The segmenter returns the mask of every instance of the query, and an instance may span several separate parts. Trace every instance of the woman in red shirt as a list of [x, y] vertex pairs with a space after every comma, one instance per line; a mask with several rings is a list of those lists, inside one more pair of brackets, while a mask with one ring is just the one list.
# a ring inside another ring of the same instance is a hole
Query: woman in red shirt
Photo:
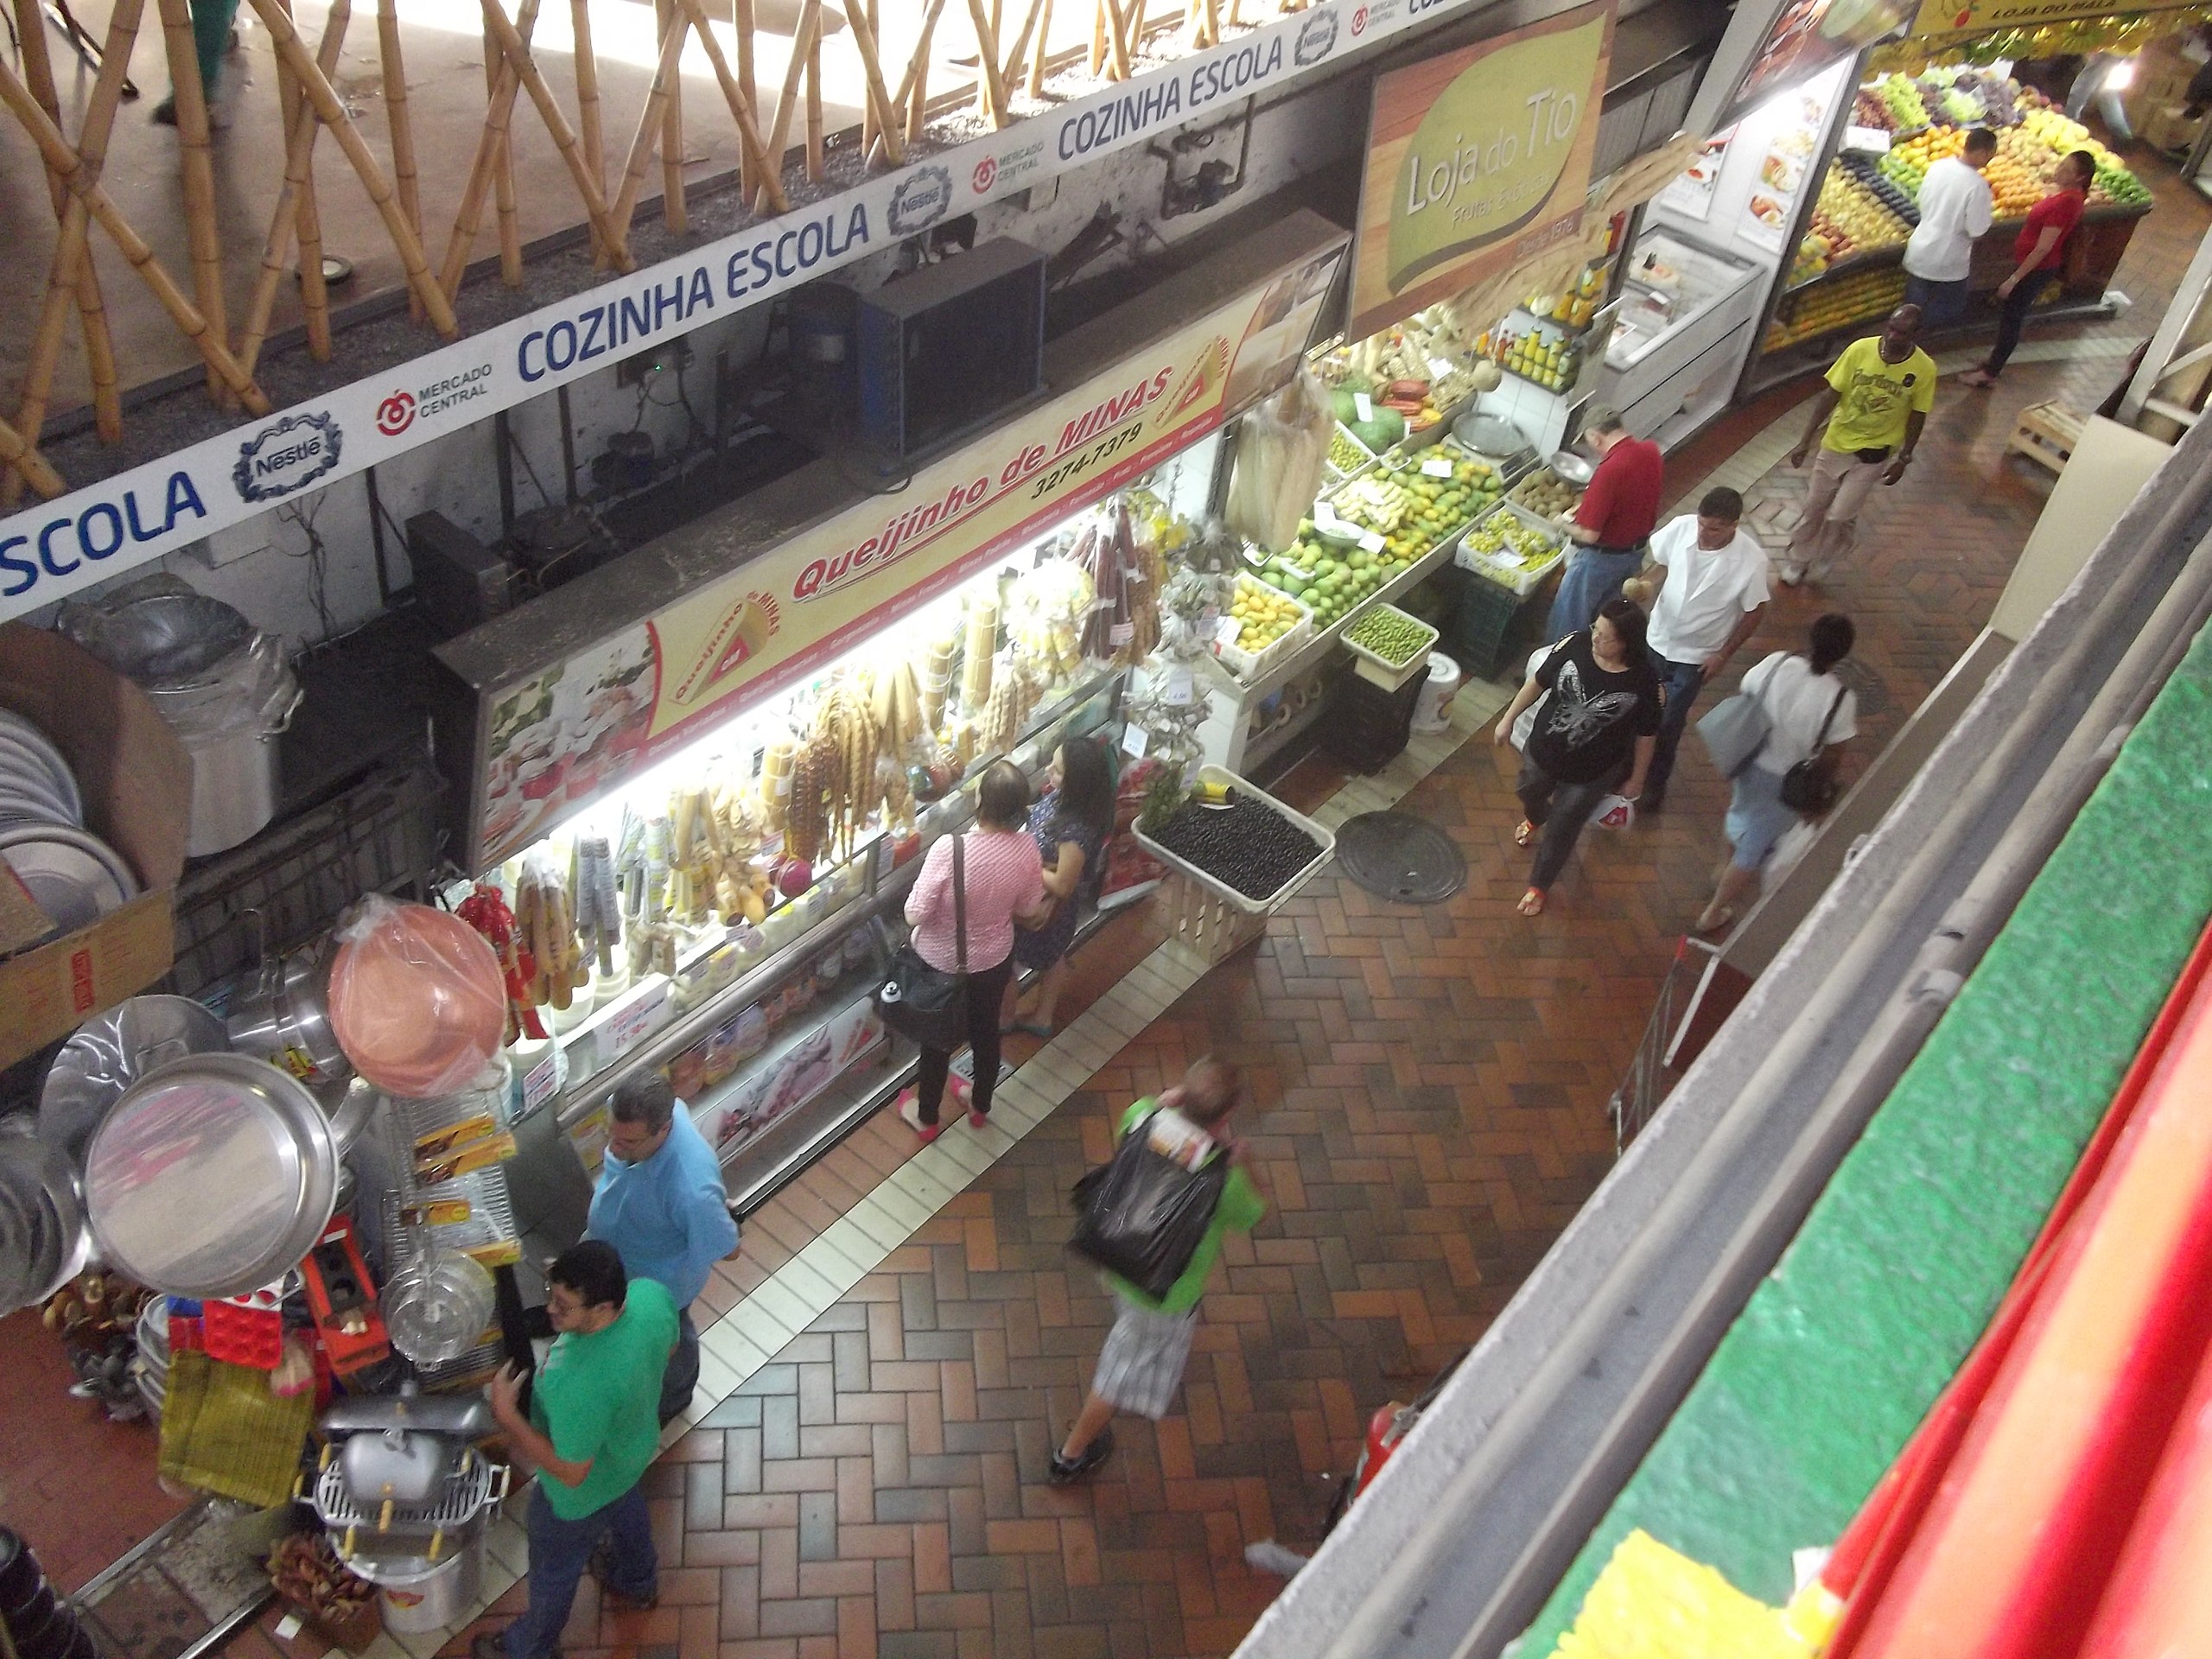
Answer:
[[1983, 365], [1962, 377], [1963, 384], [1979, 388], [1991, 388], [2019, 341], [2027, 313], [2046, 287], [2060, 276], [2067, 245], [2082, 218], [2095, 170], [2095, 158], [2087, 150], [2075, 150], [2060, 160], [2054, 176], [2056, 189], [2031, 208], [2014, 245], [2018, 268], [1995, 289], [2000, 307], [1997, 340]]

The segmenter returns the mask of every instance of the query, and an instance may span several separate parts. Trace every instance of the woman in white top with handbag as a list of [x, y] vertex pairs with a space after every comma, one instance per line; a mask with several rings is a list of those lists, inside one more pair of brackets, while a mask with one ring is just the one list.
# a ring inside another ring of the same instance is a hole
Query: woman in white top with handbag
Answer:
[[1840, 791], [1835, 779], [1842, 746], [1856, 734], [1856, 697], [1833, 671], [1853, 650], [1856, 630], [1847, 616], [1828, 613], [1810, 625], [1808, 655], [1774, 652], [1745, 674], [1738, 696], [1756, 700], [1769, 728], [1763, 743], [1734, 773], [1726, 828], [1732, 855], [1714, 895], [1694, 925], [1700, 935], [1724, 933], [1759, 893], [1762, 867], [1779, 840], [1807, 816], [1818, 816]]

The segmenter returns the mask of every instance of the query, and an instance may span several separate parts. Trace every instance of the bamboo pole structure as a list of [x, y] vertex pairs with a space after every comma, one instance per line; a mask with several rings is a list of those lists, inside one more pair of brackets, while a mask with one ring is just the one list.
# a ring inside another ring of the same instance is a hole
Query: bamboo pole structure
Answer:
[[[589, 15], [590, 0], [571, 0], [571, 16], [574, 41], [573, 62], [579, 107], [578, 124], [585, 166], [603, 200], [606, 188], [605, 154], [599, 86]], [[594, 256], [604, 259], [608, 251], [603, 245], [594, 243]]]
[[807, 51], [805, 84], [805, 166], [809, 181], [818, 184], [824, 179], [824, 152], [826, 128], [823, 99], [822, 35], [818, 28]]
[[662, 38], [661, 53], [646, 104], [632, 141], [618, 197], [613, 207], [612, 220], [617, 234], [625, 238], [656, 144], [657, 137], [665, 131], [664, 122], [669, 84], [675, 79], [689, 21], [688, 14], [681, 12]]
[[778, 213], [788, 211], [790, 204], [777, 170], [767, 163], [764, 140], [758, 129], [756, 114], [738, 81], [709, 24], [702, 0], [678, 0], [687, 15], [690, 25], [703, 47], [740, 135], [741, 163], [746, 170], [761, 175], [772, 209]]
[[[664, 219], [667, 230], [675, 236], [688, 232], [688, 209], [683, 171], [685, 145], [679, 53], [677, 66], [669, 77], [663, 111], [660, 144], [664, 188]], [[676, 7], [672, 0], [656, 0], [657, 25], [663, 35], [676, 27]]]
[[8, 423], [0, 419], [0, 460], [24, 479], [43, 499], [51, 499], [63, 493], [67, 486], [48, 461]]
[[879, 137], [890, 165], [903, 165], [906, 148], [900, 132], [900, 114], [891, 100], [885, 83], [876, 36], [871, 22], [862, 14], [874, 8], [872, 0], [867, 7], [850, 3], [847, 9], [855, 45], [861, 60], [865, 80], [864, 105], [873, 112]]
[[[448, 302], [456, 296], [480, 228], [484, 199], [490, 191], [499, 139], [510, 122], [514, 99], [521, 83], [511, 65], [500, 64], [486, 115], [439, 274], [439, 287]], [[533, 34], [538, 10], [537, 0], [524, 0], [517, 22], [518, 33], [525, 44]]]
[[[196, 303], [219, 339], [229, 337], [221, 244], [214, 189], [209, 120], [205, 90], [200, 79], [188, 0], [158, 0], [179, 137], [181, 177]], [[211, 392], [228, 396], [212, 373], [208, 382]]]
[[1031, 38], [1038, 28], [1040, 14], [1047, 0], [1029, 0], [1021, 27], [1006, 56], [1001, 79], [1009, 104], [1015, 86], [1021, 78], [1023, 61], [1028, 54]]
[[[378, 0], [378, 22], [380, 63], [392, 158], [395, 185], [403, 214], [420, 238], [423, 226], [419, 194], [419, 181], [396, 0]], [[418, 321], [423, 315], [420, 297], [410, 289], [410, 317]]]
[[280, 57], [290, 60], [316, 114], [327, 127], [379, 213], [397, 249], [410, 283], [417, 290], [435, 327], [446, 338], [456, 337], [460, 331], [451, 307], [429, 272], [420, 241], [400, 211], [391, 188], [324, 74], [275, 0], [250, 0], [269, 31]]
[[487, 36], [533, 101], [583, 200], [594, 245], [610, 247], [617, 241], [599, 181], [593, 176], [578, 140], [513, 22], [505, 16], [500, 0], [482, 0]]
[[908, 144], [919, 143], [926, 130], [927, 73], [933, 42], [933, 34], [945, 0], [929, 0], [917, 42], [893, 104], [903, 112]]
[[1053, 0], [1043, 0], [1040, 21], [1035, 35], [1033, 56], [1029, 67], [1027, 90], [1032, 99], [1041, 99], [1044, 93], [1048, 52], [1048, 39], [1052, 17]]
[[[821, 0], [803, 0], [800, 16], [792, 37], [792, 48], [766, 146], [768, 166], [780, 175], [810, 46], [819, 36]], [[754, 198], [755, 213], [767, 212], [767, 195], [764, 188]]]
[[979, 112], [992, 121], [995, 126], [1004, 125], [1007, 95], [1005, 84], [999, 68], [999, 38], [981, 0], [967, 0], [978, 44], [977, 94]]
[[[73, 196], [67, 200], [39, 320], [27, 360], [16, 424], [26, 444], [35, 445], [41, 431], [71, 305], [83, 306], [82, 271], [91, 265], [86, 204]], [[143, 0], [118, 0], [111, 16], [102, 65], [88, 102], [74, 159], [81, 162], [86, 177], [96, 179], [102, 166], [143, 10]]]
[[[1131, 75], [1130, 55], [1133, 45], [1128, 23], [1128, 16], [1118, 0], [1098, 0], [1105, 17], [1109, 60], [1107, 78], [1126, 81]], [[1143, 0], [1130, 0], [1141, 17]]]
[[[874, 99], [864, 95], [862, 100], [861, 149], [863, 156], [872, 165], [880, 147], [880, 125]], [[849, 10], [857, 12], [873, 11], [874, 0], [850, 0]], [[861, 21], [873, 35], [873, 22], [864, 16]]]
[[270, 413], [269, 402], [222, 341], [213, 337], [205, 319], [178, 287], [143, 239], [139, 236], [79, 157], [10, 68], [0, 62], [0, 100], [12, 111], [69, 190], [107, 233], [127, 261], [195, 347], [254, 416]]
[[[737, 50], [736, 78], [746, 107], [754, 112], [757, 124], [759, 106], [754, 38], [755, 21], [753, 0], [733, 0], [733, 24]], [[741, 149], [741, 195], [749, 202], [765, 181], [759, 164]]]
[[[501, 280], [510, 289], [520, 288], [524, 276], [513, 158], [512, 122], [500, 132], [493, 160], [493, 185]], [[488, 102], [498, 88], [501, 57], [487, 20], [484, 25], [484, 69]]]
[[1093, 29], [1089, 59], [1089, 73], [1094, 78], [1102, 77], [1108, 60], [1108, 22], [1107, 0], [1094, 0]]
[[[283, 176], [240, 338], [238, 358], [251, 373], [266, 338], [298, 221], [296, 212], [298, 181], [307, 175], [310, 154], [321, 133], [320, 121], [288, 123], [287, 150]], [[327, 16], [316, 62], [334, 72], [350, 21], [349, 8]]]
[[[313, 138], [300, 152], [302, 167], [296, 178], [288, 171], [295, 208], [298, 244], [297, 270], [309, 352], [317, 361], [329, 361], [333, 352], [327, 290], [322, 272], [322, 247], [313, 169]], [[317, 124], [315, 114], [308, 106], [297, 74], [280, 56], [278, 66], [279, 95], [284, 115], [288, 161], [293, 153], [290, 138], [302, 129], [312, 134]], [[327, 30], [335, 24], [341, 35], [350, 22], [350, 0], [335, 0], [326, 22]], [[289, 19], [290, 0], [275, 0]]]

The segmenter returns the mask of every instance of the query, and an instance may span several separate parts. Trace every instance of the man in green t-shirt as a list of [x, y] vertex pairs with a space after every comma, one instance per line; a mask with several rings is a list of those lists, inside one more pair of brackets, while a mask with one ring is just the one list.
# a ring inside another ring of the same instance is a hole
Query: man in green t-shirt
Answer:
[[1814, 456], [1803, 509], [1779, 575], [1787, 586], [1824, 577], [1832, 563], [1855, 542], [1858, 519], [1876, 482], [1892, 486], [1905, 474], [1934, 400], [1936, 371], [1933, 359], [1916, 344], [1923, 321], [1920, 307], [1907, 304], [1891, 312], [1881, 334], [1854, 340], [1832, 365], [1805, 434], [1789, 460], [1801, 467]]
[[510, 1363], [489, 1388], [495, 1416], [518, 1462], [539, 1471], [528, 1511], [528, 1608], [501, 1636], [480, 1635], [473, 1644], [474, 1659], [553, 1659], [582, 1576], [602, 1536], [612, 1541], [601, 1571], [602, 1602], [618, 1608], [650, 1608], [657, 1599], [657, 1561], [640, 1480], [659, 1449], [658, 1406], [663, 1376], [677, 1338], [677, 1314], [668, 1292], [652, 1279], [626, 1279], [619, 1253], [604, 1241], [587, 1240], [560, 1255], [548, 1269], [547, 1314], [557, 1335], [537, 1377], [528, 1418], [518, 1407], [523, 1376]]
[[1118, 1122], [1116, 1139], [1138, 1132], [1165, 1135], [1182, 1147], [1197, 1144], [1199, 1156], [1216, 1155], [1202, 1143], [1211, 1141], [1230, 1166], [1214, 1216], [1188, 1266], [1164, 1295], [1155, 1300], [1112, 1273], [1103, 1274], [1116, 1300], [1116, 1313], [1086, 1402], [1064, 1443], [1052, 1459], [1048, 1478], [1053, 1484], [1067, 1484], [1096, 1471], [1110, 1454], [1115, 1441], [1109, 1423], [1117, 1409], [1133, 1411], [1157, 1421], [1167, 1414], [1180, 1389], [1198, 1321], [1198, 1306], [1227, 1230], [1249, 1231], [1265, 1214], [1265, 1198], [1252, 1174], [1244, 1144], [1227, 1133], [1227, 1121], [1242, 1096], [1242, 1080], [1236, 1067], [1208, 1056], [1192, 1065], [1180, 1084], [1130, 1106]]

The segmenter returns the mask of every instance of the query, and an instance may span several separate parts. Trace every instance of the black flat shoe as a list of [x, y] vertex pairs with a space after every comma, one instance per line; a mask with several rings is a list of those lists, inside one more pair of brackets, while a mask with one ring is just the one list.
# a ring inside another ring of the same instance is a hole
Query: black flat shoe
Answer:
[[1114, 1436], [1109, 1427], [1101, 1432], [1077, 1458], [1070, 1460], [1056, 1452], [1052, 1459], [1048, 1477], [1049, 1484], [1055, 1485], [1071, 1484], [1091, 1474], [1105, 1462], [1114, 1449]]

